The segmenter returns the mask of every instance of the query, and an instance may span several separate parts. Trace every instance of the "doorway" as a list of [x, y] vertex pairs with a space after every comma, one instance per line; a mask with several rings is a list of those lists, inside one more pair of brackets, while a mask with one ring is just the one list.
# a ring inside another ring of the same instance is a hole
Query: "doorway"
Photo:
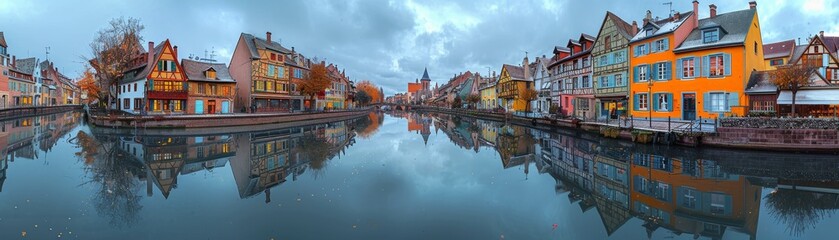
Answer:
[[696, 94], [694, 93], [684, 93], [682, 97], [683, 97], [683, 116], [682, 116], [684, 120], [696, 120]]

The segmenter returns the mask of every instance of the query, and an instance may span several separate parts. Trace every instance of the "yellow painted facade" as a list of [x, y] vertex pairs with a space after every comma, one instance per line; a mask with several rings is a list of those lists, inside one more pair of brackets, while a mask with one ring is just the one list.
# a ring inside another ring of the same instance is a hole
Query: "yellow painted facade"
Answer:
[[507, 64], [502, 69], [497, 86], [496, 84], [497, 91], [497, 95], [500, 100], [500, 106], [504, 108], [508, 112], [522, 112], [526, 110], [527, 102], [520, 96], [523, 96], [524, 92], [532, 88], [532, 82], [515, 79], [511, 77], [507, 69]]
[[498, 100], [496, 90], [496, 86], [494, 85], [480, 90], [481, 98], [480, 110], [481, 109], [493, 109], [497, 107], [498, 107]]

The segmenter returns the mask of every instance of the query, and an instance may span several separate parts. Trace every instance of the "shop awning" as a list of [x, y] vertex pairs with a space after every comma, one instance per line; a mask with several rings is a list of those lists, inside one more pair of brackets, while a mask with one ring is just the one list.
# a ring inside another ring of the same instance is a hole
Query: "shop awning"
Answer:
[[[839, 89], [808, 89], [804, 90], [799, 90], [796, 96], [796, 105], [839, 105]], [[777, 102], [779, 104], [788, 105], [792, 104], [792, 93], [789, 91], [781, 91], [778, 97]]]

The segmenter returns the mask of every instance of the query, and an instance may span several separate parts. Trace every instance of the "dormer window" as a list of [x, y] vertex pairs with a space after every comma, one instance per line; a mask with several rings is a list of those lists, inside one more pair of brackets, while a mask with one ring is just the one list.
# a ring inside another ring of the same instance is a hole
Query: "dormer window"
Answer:
[[213, 69], [209, 69], [204, 72], [205, 76], [205, 78], [210, 79], [216, 79], [216, 71]]
[[654, 34], [655, 30], [654, 28], [650, 27], [649, 27], [645, 29], [646, 36], [652, 36]]
[[719, 41], [720, 37], [720, 33], [718, 28], [714, 28], [714, 29], [703, 30], [702, 35], [703, 33], [703, 43], [713, 43]]

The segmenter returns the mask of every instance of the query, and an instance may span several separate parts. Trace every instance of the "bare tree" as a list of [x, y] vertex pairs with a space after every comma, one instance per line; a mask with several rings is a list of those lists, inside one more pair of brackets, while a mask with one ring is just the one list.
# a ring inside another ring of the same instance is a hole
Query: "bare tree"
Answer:
[[792, 94], [792, 101], [791, 108], [793, 117], [797, 117], [796, 106], [796, 97], [797, 93], [801, 88], [810, 85], [810, 75], [817, 69], [808, 65], [788, 65], [786, 66], [779, 66], [776, 70], [771, 73], [773, 83], [781, 90], [789, 90]]
[[118, 81], [123, 77], [123, 73], [133, 67], [135, 58], [144, 51], [141, 44], [143, 40], [141, 33], [144, 28], [139, 19], [119, 17], [111, 20], [108, 27], [99, 30], [94, 41], [90, 45], [92, 56], [89, 61], [90, 65], [95, 69], [97, 81], [100, 90], [99, 95], [99, 99], [107, 99], [109, 107], [118, 96], [118, 91], [111, 91], [111, 87], [115, 87]]
[[471, 94], [466, 97], [466, 102], [469, 104], [470, 108], [475, 108], [477, 103], [481, 101], [481, 96], [477, 94]]
[[531, 102], [537, 100], [539, 96], [538, 95], [538, 91], [531, 89], [529, 89], [524, 92], [523, 93], [521, 97], [525, 102], [526, 103], [526, 107], [525, 111], [528, 112], [530, 112], [530, 107]]

